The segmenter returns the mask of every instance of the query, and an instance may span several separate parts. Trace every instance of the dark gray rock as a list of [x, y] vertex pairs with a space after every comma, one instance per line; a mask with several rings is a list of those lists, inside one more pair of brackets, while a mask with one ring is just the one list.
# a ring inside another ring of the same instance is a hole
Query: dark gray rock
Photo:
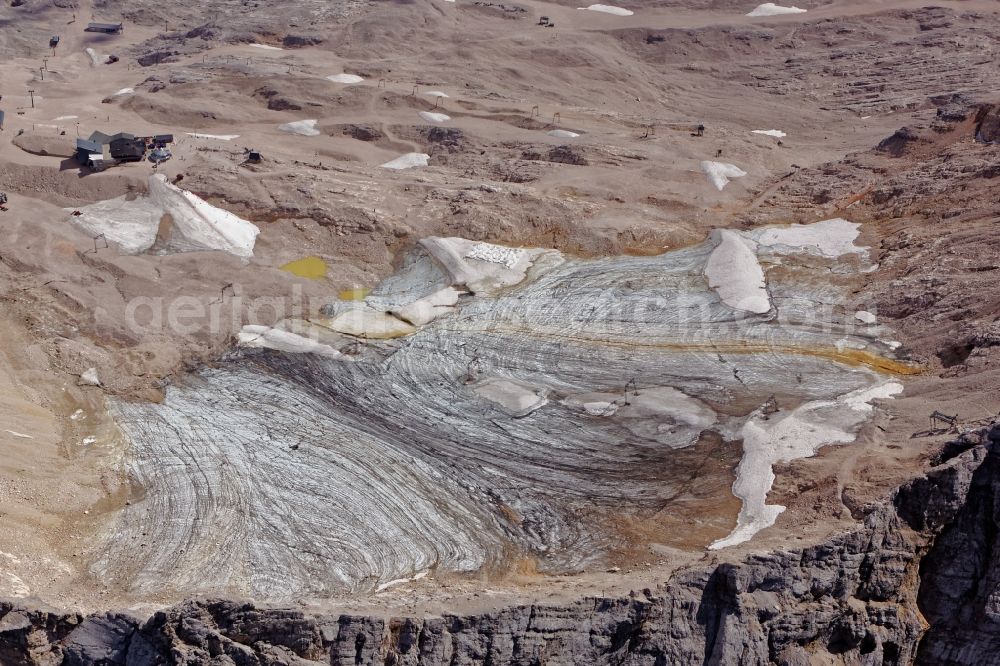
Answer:
[[125, 666], [130, 641], [140, 624], [138, 620], [125, 615], [109, 615], [89, 617], [69, 634], [65, 642], [65, 658], [62, 666]]
[[977, 140], [987, 143], [1000, 143], [1000, 105], [983, 105], [977, 114], [976, 121], [976, 136]]
[[877, 145], [876, 150], [887, 153], [893, 157], [900, 157], [904, 155], [911, 144], [921, 141], [921, 137], [917, 131], [908, 127], [902, 127], [889, 137], [883, 140]]

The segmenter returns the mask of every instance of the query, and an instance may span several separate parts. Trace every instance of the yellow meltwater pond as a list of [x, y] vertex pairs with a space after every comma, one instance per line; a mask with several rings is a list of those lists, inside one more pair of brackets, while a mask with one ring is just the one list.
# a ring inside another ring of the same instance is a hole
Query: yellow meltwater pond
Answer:
[[309, 256], [281, 265], [280, 269], [303, 278], [316, 280], [326, 278], [328, 268], [326, 262], [318, 256]]

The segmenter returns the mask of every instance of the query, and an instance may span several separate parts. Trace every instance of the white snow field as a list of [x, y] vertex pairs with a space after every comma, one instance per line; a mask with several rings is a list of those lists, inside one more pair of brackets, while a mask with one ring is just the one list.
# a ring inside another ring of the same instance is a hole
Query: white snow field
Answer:
[[635, 12], [624, 8], [603, 4], [592, 4], [591, 6], [578, 8], [597, 12], [610, 14], [618, 16], [632, 16]]
[[422, 94], [430, 97], [449, 98], [449, 95], [441, 91], [433, 90], [435, 91], [428, 91]]
[[873, 386], [852, 391], [831, 400], [820, 400], [808, 402], [791, 411], [768, 415], [761, 410], [752, 415], [740, 430], [743, 441], [743, 456], [737, 468], [737, 478], [733, 486], [733, 492], [743, 503], [737, 522], [737, 526], [730, 535], [711, 544], [709, 549], [719, 549], [745, 542], [761, 530], [772, 525], [785, 507], [780, 505], [766, 505], [766, 497], [775, 479], [773, 464], [814, 456], [822, 446], [851, 443], [855, 440], [857, 431], [873, 412], [872, 400], [888, 399], [903, 391], [903, 385], [897, 382], [887, 381]]
[[559, 138], [576, 138], [580, 136], [578, 133], [567, 130], [557, 129], [547, 131], [546, 135]]
[[756, 244], [732, 230], [715, 230], [711, 237], [719, 243], [709, 257], [706, 264], [705, 273], [710, 287], [716, 291], [722, 301], [732, 308], [758, 314], [767, 313], [771, 308], [771, 302], [766, 288], [764, 273], [756, 254]]
[[745, 177], [747, 173], [733, 164], [711, 161], [702, 161], [701, 168], [708, 177], [709, 181], [720, 191], [734, 178]]
[[778, 138], [782, 138], [788, 136], [784, 131], [773, 129], [768, 130], [752, 130], [752, 133], [774, 137]]
[[317, 136], [322, 133], [316, 127], [317, 119], [304, 119], [306, 120], [295, 121], [283, 124], [278, 126], [278, 130], [288, 133], [304, 136]]
[[402, 170], [417, 167], [427, 166], [430, 155], [423, 153], [408, 153], [381, 165], [382, 168], [397, 170]]
[[426, 111], [419, 111], [417, 115], [426, 121], [438, 123], [449, 121], [451, 117], [443, 113], [430, 112]]
[[752, 17], [762, 17], [783, 15], [792, 14], [804, 13], [808, 10], [792, 6], [781, 6], [774, 3], [762, 3], [746, 15]]
[[802, 253], [813, 254], [829, 258], [834, 258], [849, 254], [864, 254], [868, 249], [854, 244], [860, 233], [860, 224], [850, 222], [841, 218], [833, 218], [811, 224], [803, 225], [792, 225], [781, 227], [765, 227], [749, 232], [748, 236], [761, 245], [785, 253]]
[[328, 80], [336, 83], [345, 84], [355, 84], [363, 82], [364, 78], [358, 75], [343, 73], [342, 73], [324, 77]]
[[99, 202], [79, 209], [81, 215], [70, 217], [73, 224], [93, 235], [104, 234], [108, 241], [116, 243], [123, 254], [138, 254], [149, 250], [156, 243], [161, 221], [169, 214], [170, 222], [169, 239], [162, 239], [170, 251], [219, 250], [244, 258], [251, 257], [259, 229], [251, 223], [227, 211], [213, 206], [195, 195], [172, 184], [161, 173], [149, 177], [147, 194], [130, 201], [127, 196]]

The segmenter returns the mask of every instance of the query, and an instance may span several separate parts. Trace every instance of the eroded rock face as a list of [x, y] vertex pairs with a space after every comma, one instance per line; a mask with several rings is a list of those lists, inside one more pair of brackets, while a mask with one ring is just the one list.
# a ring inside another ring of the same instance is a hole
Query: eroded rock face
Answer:
[[894, 134], [880, 142], [877, 147], [877, 150], [887, 153], [894, 157], [900, 157], [905, 154], [909, 145], [920, 140], [919, 134], [911, 128], [903, 127], [896, 131]]
[[[1000, 537], [997, 528], [1000, 517], [1000, 456], [988, 455], [972, 477], [968, 495], [955, 521], [944, 528], [922, 564], [923, 575], [918, 599], [920, 610], [932, 626], [921, 643], [918, 664], [978, 664], [997, 663], [1000, 647]], [[991, 447], [1000, 442], [1000, 428], [995, 427], [987, 434]]]
[[1000, 143], [1000, 105], [985, 105], [981, 107], [976, 119], [977, 123], [977, 140], [988, 143]]
[[1000, 428], [980, 432], [955, 450], [967, 449], [897, 491], [892, 499], [873, 508], [859, 527], [813, 547], [749, 556], [740, 563], [683, 570], [655, 589], [620, 598], [585, 598], [567, 605], [525, 605], [480, 615], [388, 619], [361, 616], [312, 614], [296, 610], [264, 609], [234, 601], [189, 602], [157, 614], [142, 626], [124, 615], [77, 616], [20, 608], [0, 602], [0, 662], [14, 666], [43, 664], [100, 665], [317, 664], [380, 664], [411, 665], [466, 664], [800, 664], [833, 662], [851, 664], [996, 664], [999, 633], [994, 595], [1000, 575], [997, 537], [1000, 515]]

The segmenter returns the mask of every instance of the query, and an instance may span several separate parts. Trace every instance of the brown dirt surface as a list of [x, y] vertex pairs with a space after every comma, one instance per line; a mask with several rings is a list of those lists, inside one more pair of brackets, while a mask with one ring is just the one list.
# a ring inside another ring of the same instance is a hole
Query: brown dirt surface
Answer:
[[[308, 313], [342, 290], [373, 287], [421, 237], [443, 235], [524, 246], [553, 247], [576, 256], [648, 255], [701, 241], [712, 228], [813, 221], [839, 216], [861, 223], [879, 267], [858, 284], [856, 307], [878, 314], [922, 373], [905, 379], [905, 396], [885, 403], [854, 445], [833, 447], [782, 468], [770, 499], [789, 507], [776, 524], [742, 547], [710, 554], [689, 547], [732, 527], [719, 518], [679, 535], [696, 516], [697, 502], [671, 517], [620, 526], [624, 536], [617, 570], [554, 578], [538, 574], [530, 561], [496, 585], [469, 578], [428, 580], [372, 598], [335, 600], [361, 610], [397, 608], [442, 612], [639, 586], [695, 559], [734, 558], [750, 550], [810, 541], [859, 519], [866, 504], [919, 471], [949, 433], [927, 423], [932, 409], [957, 415], [964, 427], [1000, 413], [1000, 258], [999, 88], [1000, 12], [993, 1], [840, 0], [795, 2], [810, 12], [763, 20], [744, 16], [750, 7], [737, 2], [636, 1], [632, 18], [578, 10], [576, 2], [513, 1], [513, 11], [460, 1], [239, 3], [225, 0], [198, 3], [83, 1], [0, 6], [0, 21], [17, 21], [21, 29], [0, 31], [0, 93], [6, 116], [0, 140], [0, 188], [10, 199], [0, 217], [0, 596], [32, 595], [60, 606], [115, 607], [119, 594], [91, 576], [84, 546], [137, 491], [121, 471], [128, 450], [108, 413], [109, 399], [160, 401], [168, 383], [219, 359], [252, 313], [223, 299], [227, 286], [237, 284], [248, 299], [301, 293]], [[92, 174], [69, 161], [76, 138], [94, 131], [175, 134], [174, 158], [157, 170], [189, 190], [261, 227], [250, 261], [219, 252], [123, 255], [72, 226], [69, 211], [97, 201], [142, 194], [154, 167], [147, 161]], [[180, 293], [207, 304], [221, 299], [220, 324], [196, 318], [189, 330], [138, 334], [127, 323], [128, 305], [136, 299], [168, 299]], [[698, 166], [712, 158], [738, 165], [749, 174], [718, 192]], [[317, 255], [330, 267], [326, 279], [308, 281], [280, 269], [286, 262]], [[378, 166], [411, 150], [431, 155], [427, 168], [393, 172]], [[88, 18], [126, 21], [125, 34], [111, 37], [81, 32]], [[318, 137], [286, 134], [278, 124], [317, 118]], [[85, 49], [121, 55], [118, 63], [93, 65]], [[324, 78], [342, 72], [361, 74], [365, 83], [345, 86]], [[452, 119], [440, 126], [422, 120], [418, 111], [444, 112]], [[719, 476], [690, 491], [691, 497], [732, 482]], [[78, 386], [78, 377], [95, 367], [103, 386]], [[247, 148], [262, 152], [262, 164], [244, 163]], [[193, 133], [240, 136], [230, 141], [194, 137]], [[46, 47], [50, 34], [63, 35], [55, 53]], [[557, 128], [581, 134], [576, 139], [548, 135]], [[540, 15], [553, 17], [555, 29], [536, 25]], [[717, 446], [736, 463], [735, 444]], [[786, 131], [780, 140], [751, 130]]]

